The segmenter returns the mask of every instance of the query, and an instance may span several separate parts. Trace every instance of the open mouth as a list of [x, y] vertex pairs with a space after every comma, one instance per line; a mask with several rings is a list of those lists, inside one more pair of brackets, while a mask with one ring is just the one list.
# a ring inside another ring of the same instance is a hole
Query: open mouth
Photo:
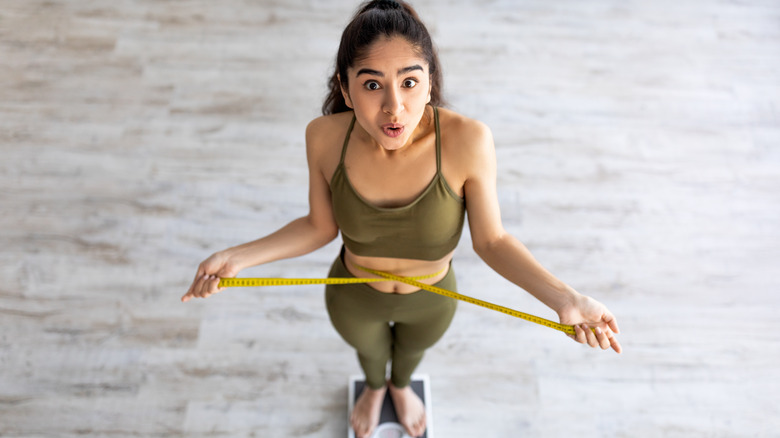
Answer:
[[403, 125], [397, 124], [386, 124], [382, 126], [384, 134], [388, 136], [394, 138], [399, 136], [403, 133], [404, 129]]

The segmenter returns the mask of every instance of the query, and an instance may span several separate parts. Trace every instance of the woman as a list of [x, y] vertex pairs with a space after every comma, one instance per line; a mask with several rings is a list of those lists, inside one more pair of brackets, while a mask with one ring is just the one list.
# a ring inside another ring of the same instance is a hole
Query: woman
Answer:
[[[502, 226], [496, 192], [496, 157], [491, 133], [484, 124], [439, 107], [442, 103], [440, 66], [430, 36], [412, 8], [403, 2], [373, 0], [363, 5], [343, 33], [329, 95], [322, 109], [325, 115], [310, 122], [305, 133], [309, 171], [309, 214], [258, 240], [218, 252], [200, 264], [194, 281], [182, 300], [204, 298], [220, 291], [218, 284], [220, 277], [233, 277], [244, 268], [309, 253], [335, 239], [340, 230], [345, 244], [329, 271], [332, 277], [373, 277], [360, 268], [369, 268], [409, 277], [424, 277], [420, 281], [452, 290], [456, 288], [451, 261], [467, 212], [474, 249], [493, 270], [527, 291], [558, 313], [561, 323], [575, 325], [575, 341], [620, 352], [622, 348], [613, 335], [619, 331], [615, 318], [602, 304], [575, 291], [544, 269], [521, 243], [506, 232]], [[366, 386], [356, 402], [350, 422], [358, 437], [370, 436], [378, 422], [384, 392], [390, 391], [400, 422], [411, 436], [419, 436], [426, 430], [424, 404], [409, 387], [411, 376], [426, 349], [433, 345], [448, 328], [456, 307], [455, 301], [397, 281], [326, 287], [326, 303], [333, 326], [355, 350], [366, 376]], [[389, 360], [392, 364], [390, 380], [386, 380], [385, 368]]]

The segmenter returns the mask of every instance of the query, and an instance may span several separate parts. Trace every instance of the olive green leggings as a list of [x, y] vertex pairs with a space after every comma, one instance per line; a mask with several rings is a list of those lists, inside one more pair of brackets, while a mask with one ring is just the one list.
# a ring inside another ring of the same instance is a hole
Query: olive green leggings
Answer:
[[[327, 285], [325, 293], [326, 304], [330, 318], [335, 328], [347, 343], [357, 350], [358, 358], [366, 377], [366, 384], [377, 390], [386, 384], [386, 365], [391, 359], [391, 383], [397, 387], [404, 387], [410, 384], [412, 374], [422, 358], [425, 351], [439, 340], [450, 325], [456, 309], [456, 300], [423, 290], [408, 294], [396, 294], [380, 292], [366, 284], [349, 284], [345, 285]], [[328, 277], [355, 277], [346, 269], [341, 255], [334, 261]], [[457, 287], [452, 267], [437, 286], [454, 291]]]

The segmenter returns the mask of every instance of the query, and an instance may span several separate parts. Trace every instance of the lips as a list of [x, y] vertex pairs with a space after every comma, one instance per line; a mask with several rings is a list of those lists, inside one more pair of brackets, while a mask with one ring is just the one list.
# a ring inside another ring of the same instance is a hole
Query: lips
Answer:
[[385, 124], [381, 126], [382, 130], [383, 130], [384, 134], [392, 138], [398, 137], [402, 134], [404, 130], [404, 126], [400, 124], [392, 123], [388, 123], [390, 124]]

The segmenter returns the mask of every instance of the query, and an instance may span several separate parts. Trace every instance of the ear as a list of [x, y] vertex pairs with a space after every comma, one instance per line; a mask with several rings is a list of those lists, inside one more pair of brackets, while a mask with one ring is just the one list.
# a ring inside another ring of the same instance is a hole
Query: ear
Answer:
[[349, 108], [354, 109], [354, 108], [351, 101], [348, 90], [343, 87], [343, 84], [340, 77], [340, 74], [337, 74], [338, 81], [340, 85], [341, 92], [346, 104]]
[[431, 99], [432, 87], [432, 82], [433, 81], [429, 80], [429, 86], [426, 103], [430, 103]]

